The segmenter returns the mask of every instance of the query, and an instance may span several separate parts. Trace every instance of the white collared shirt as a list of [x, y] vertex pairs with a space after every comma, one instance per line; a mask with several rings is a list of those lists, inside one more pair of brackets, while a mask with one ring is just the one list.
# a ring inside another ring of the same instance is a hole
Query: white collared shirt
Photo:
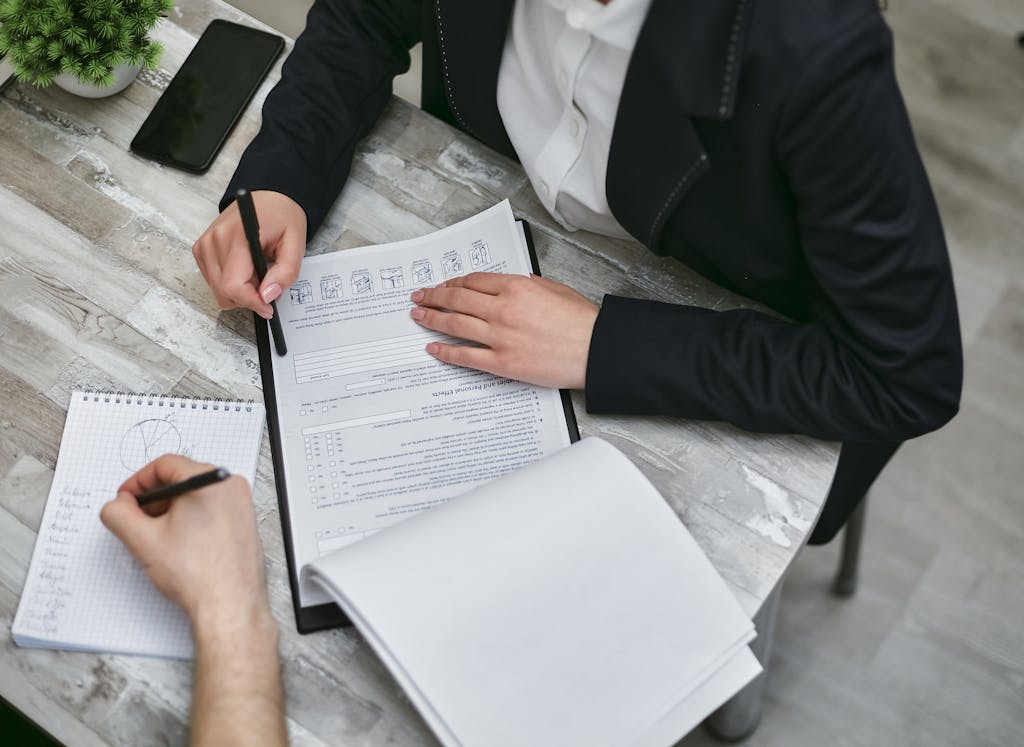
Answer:
[[498, 76], [497, 103], [506, 131], [542, 204], [561, 225], [570, 230], [584, 229], [621, 238], [629, 235], [612, 215], [606, 198], [605, 181], [610, 143], [621, 91], [631, 54], [651, 0], [614, 0], [605, 6], [595, 0], [516, 0]]

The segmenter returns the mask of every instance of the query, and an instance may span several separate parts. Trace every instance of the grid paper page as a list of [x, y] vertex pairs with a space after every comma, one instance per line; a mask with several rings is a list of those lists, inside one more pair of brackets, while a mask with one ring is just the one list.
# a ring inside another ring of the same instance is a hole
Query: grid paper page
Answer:
[[35, 545], [31, 565], [11, 631], [17, 645], [186, 658], [194, 653], [190, 628], [186, 614], [162, 596], [121, 543], [100, 523], [100, 508], [116, 494], [117, 486], [146, 463], [165, 453], [176, 453], [226, 468], [253, 483], [264, 421], [263, 403], [214, 401], [155, 396], [112, 394], [75, 391], [71, 397], [54, 477]]

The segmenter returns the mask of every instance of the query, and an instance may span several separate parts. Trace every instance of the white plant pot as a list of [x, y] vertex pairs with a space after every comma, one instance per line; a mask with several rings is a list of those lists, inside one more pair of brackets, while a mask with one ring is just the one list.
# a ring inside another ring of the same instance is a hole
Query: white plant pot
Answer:
[[125, 89], [136, 77], [141, 69], [141, 65], [119, 65], [113, 69], [114, 81], [110, 86], [101, 87], [93, 84], [80, 82], [74, 74], [62, 73], [55, 77], [54, 83], [62, 89], [79, 96], [89, 98], [100, 98], [114, 95]]

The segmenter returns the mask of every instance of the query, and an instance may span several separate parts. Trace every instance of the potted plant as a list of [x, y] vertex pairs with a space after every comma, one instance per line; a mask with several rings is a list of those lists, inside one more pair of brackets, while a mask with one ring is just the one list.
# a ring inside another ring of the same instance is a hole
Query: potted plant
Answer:
[[155, 68], [163, 47], [148, 36], [154, 25], [173, 5], [173, 0], [0, 0], [0, 56], [5, 54], [14, 66], [16, 80], [42, 87], [55, 83], [66, 90], [88, 97], [100, 97], [114, 94], [128, 86], [142, 67]]

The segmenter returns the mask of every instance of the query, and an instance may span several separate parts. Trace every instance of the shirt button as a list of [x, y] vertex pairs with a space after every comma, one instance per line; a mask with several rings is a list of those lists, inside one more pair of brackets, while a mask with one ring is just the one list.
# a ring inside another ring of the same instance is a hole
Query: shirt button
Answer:
[[544, 198], [548, 198], [550, 195], [550, 188], [546, 182], [542, 182], [540, 186], [541, 186], [541, 193]]

